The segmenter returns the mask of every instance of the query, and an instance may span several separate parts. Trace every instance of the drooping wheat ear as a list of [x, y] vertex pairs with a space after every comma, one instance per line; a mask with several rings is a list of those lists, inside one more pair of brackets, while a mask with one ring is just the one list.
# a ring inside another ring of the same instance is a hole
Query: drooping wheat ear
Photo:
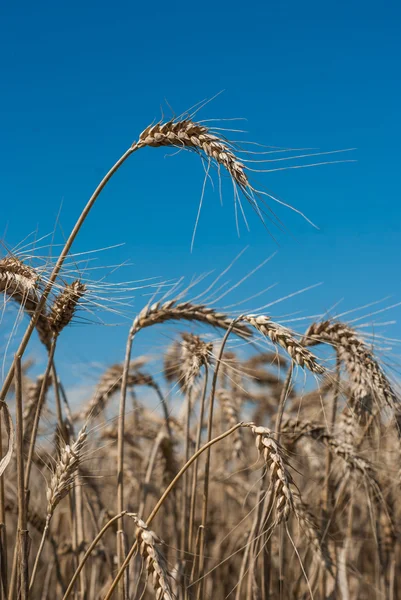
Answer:
[[[33, 427], [35, 414], [40, 397], [41, 388], [44, 380], [44, 375], [39, 375], [34, 382], [33, 380], [26, 385], [26, 400], [24, 404], [23, 417], [23, 425], [24, 439], [26, 443], [29, 443]], [[52, 382], [50, 375], [46, 380], [46, 386], [42, 401], [45, 402], [47, 392]], [[40, 407], [40, 412], [43, 407]]]
[[[216, 391], [216, 397], [221, 405], [223, 413], [229, 428], [233, 427], [240, 422], [238, 403], [232, 393], [224, 389], [221, 388]], [[236, 459], [241, 458], [243, 442], [242, 429], [238, 428], [233, 435], [233, 458]]]
[[86, 286], [79, 280], [74, 280], [71, 284], [67, 284], [55, 299], [50, 309], [49, 316], [49, 321], [50, 327], [54, 335], [58, 336], [61, 332], [71, 321], [75, 313], [78, 303], [83, 296], [86, 290]]
[[242, 315], [241, 320], [247, 322], [264, 336], [269, 338], [274, 344], [282, 347], [289, 355], [295, 363], [302, 367], [306, 367], [312, 372], [319, 374], [323, 374], [325, 370], [322, 366], [317, 363], [316, 357], [299, 342], [295, 338], [293, 333], [288, 329], [271, 321], [270, 317], [261, 315]]
[[73, 484], [75, 479], [74, 475], [77, 471], [82, 458], [82, 451], [87, 438], [87, 426], [86, 423], [79, 433], [76, 440], [71, 446], [67, 444], [62, 449], [54, 472], [47, 489], [47, 518], [49, 521], [55, 509], [61, 500], [67, 495]]
[[312, 550], [322, 567], [331, 571], [332, 567], [332, 560], [324, 537], [319, 529], [315, 518], [309, 510], [301, 498], [298, 493], [293, 493], [294, 509], [295, 514], [301, 529], [310, 545]]
[[[5, 294], [18, 303], [29, 316], [33, 315], [39, 302], [41, 290], [39, 275], [34, 268], [25, 264], [15, 256], [8, 256], [0, 260], [0, 292]], [[41, 342], [49, 349], [51, 344], [52, 336], [45, 308], [37, 321], [36, 328]]]
[[157, 600], [176, 600], [170, 582], [171, 576], [168, 571], [166, 561], [160, 548], [163, 544], [162, 540], [150, 529], [144, 521], [134, 514], [128, 513], [134, 521], [137, 528], [136, 536], [138, 543], [139, 551], [144, 561], [147, 574], [151, 579]]
[[385, 401], [392, 409], [397, 401], [396, 395], [377, 360], [373, 357], [373, 353], [350, 326], [336, 321], [324, 321], [324, 322], [312, 324], [305, 334], [306, 344], [310, 346], [322, 343], [330, 344], [335, 348], [341, 361], [343, 361], [348, 372], [352, 387], [352, 392], [356, 400], [361, 402], [372, 393], [379, 400]]
[[188, 119], [174, 120], [163, 123], [159, 122], [146, 128], [140, 135], [138, 142], [132, 145], [138, 148], [148, 146], [152, 147], [169, 146], [191, 150], [223, 167], [227, 170], [233, 181], [251, 203], [254, 203], [252, 192], [254, 191], [248, 180], [243, 163], [238, 159], [233, 150], [233, 145], [226, 139], [211, 132], [208, 127]]
[[[133, 323], [130, 333], [132, 337], [139, 331], [144, 328], [169, 321], [178, 321], [182, 320], [191, 321], [195, 321], [206, 324], [216, 328], [227, 330], [232, 323], [232, 319], [228, 316], [204, 305], [187, 302], [180, 303], [175, 300], [171, 300], [163, 303], [157, 302], [147, 306], [138, 314]], [[234, 326], [233, 330], [237, 335], [247, 338], [251, 337], [252, 333], [248, 327], [240, 323]]]
[[305, 420], [301, 421], [294, 419], [287, 419], [283, 428], [283, 432], [294, 434], [297, 438], [308, 436], [324, 445], [330, 449], [332, 453], [342, 459], [346, 467], [349, 472], [356, 472], [371, 481], [375, 482], [375, 475], [372, 465], [364, 458], [358, 454], [353, 446], [336, 439], [332, 434], [330, 434], [324, 426]]
[[193, 387], [201, 372], [201, 368], [206, 365], [210, 365], [212, 361], [213, 344], [204, 342], [199, 336], [189, 333], [183, 333], [181, 336], [182, 340], [174, 342], [168, 349], [164, 357], [164, 371], [167, 381], [177, 381], [181, 388], [186, 391]]
[[275, 524], [277, 525], [284, 520], [288, 519], [290, 512], [294, 510], [294, 502], [291, 487], [293, 480], [288, 468], [287, 462], [284, 456], [283, 451], [273, 437], [271, 430], [266, 427], [255, 426], [253, 423], [244, 425], [250, 427], [253, 433], [256, 437], [255, 442], [260, 455], [262, 455], [270, 472], [271, 484], [274, 491], [276, 507], [276, 515]]

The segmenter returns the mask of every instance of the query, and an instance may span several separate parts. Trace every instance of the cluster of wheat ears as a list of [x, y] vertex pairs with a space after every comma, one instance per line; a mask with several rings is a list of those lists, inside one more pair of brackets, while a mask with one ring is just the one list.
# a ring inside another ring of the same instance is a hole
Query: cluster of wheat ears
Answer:
[[[70, 407], [68, 395], [56, 370], [58, 339], [83, 305], [88, 291], [85, 280], [64, 281], [63, 267], [78, 232], [105, 185], [129, 156], [145, 147], [170, 147], [195, 151], [203, 161], [207, 176], [212, 165], [229, 176], [234, 186], [235, 205], [242, 209], [240, 198], [245, 198], [257, 214], [263, 218], [262, 194], [249, 183], [247, 161], [239, 158], [238, 146], [204, 124], [186, 116], [149, 126], [103, 178], [85, 207], [51, 271], [46, 276], [21, 255], [9, 251], [0, 261], [0, 291], [7, 307], [9, 303], [28, 316], [28, 324], [3, 383], [0, 400], [0, 599], [127, 600], [154, 598], [166, 600], [245, 599], [401, 599], [399, 518], [401, 513], [400, 488], [401, 416], [396, 388], [373, 351], [371, 342], [357, 329], [339, 319], [318, 320], [298, 334], [265, 314], [229, 314], [179, 294], [152, 300], [133, 318], [124, 354], [112, 357], [87, 405]], [[169, 322], [179, 324], [176, 337], [164, 351], [162, 372], [152, 372], [146, 357], [135, 356], [135, 339], [147, 328]], [[48, 357], [44, 374], [32, 379], [24, 355], [32, 334], [38, 337]], [[309, 372], [310, 385], [299, 386]], [[50, 405], [55, 407], [53, 421], [49, 420]]]

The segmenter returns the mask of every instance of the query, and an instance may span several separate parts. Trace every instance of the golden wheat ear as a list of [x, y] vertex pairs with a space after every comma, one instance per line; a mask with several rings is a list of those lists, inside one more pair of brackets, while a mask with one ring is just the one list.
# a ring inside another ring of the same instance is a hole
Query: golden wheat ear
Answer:
[[130, 513], [128, 515], [133, 519], [137, 528], [136, 536], [138, 541], [139, 551], [144, 561], [147, 576], [151, 578], [156, 598], [166, 600], [175, 600], [175, 596], [172, 590], [170, 581], [171, 576], [167, 568], [167, 564], [164, 556], [161, 551], [162, 541], [155, 532], [150, 529], [145, 522], [134, 514]]
[[51, 306], [48, 319], [50, 327], [54, 335], [58, 336], [61, 332], [72, 320], [77, 309], [77, 305], [85, 293], [87, 287], [81, 281], [77, 280], [71, 283], [66, 285], [62, 291], [58, 295]]
[[[41, 290], [40, 276], [38, 272], [32, 267], [26, 264], [15, 256], [11, 255], [0, 259], [0, 292], [19, 304], [27, 315], [32, 316], [38, 306], [42, 289]], [[50, 347], [52, 336], [48, 320], [47, 309], [44, 307], [36, 324], [36, 328], [41, 342], [42, 342], [48, 350]]]
[[349, 325], [336, 321], [329, 320], [312, 324], [305, 334], [306, 345], [310, 346], [325, 343], [334, 347], [340, 360], [344, 363], [349, 376], [352, 393], [358, 403], [362, 403], [371, 393], [381, 404], [386, 403], [392, 410], [398, 404], [397, 397], [381, 366], [374, 356], [372, 351]]
[[[235, 145], [216, 131], [190, 119], [175, 119], [163, 123], [161, 122], [148, 126], [140, 135], [138, 141], [132, 145], [132, 149], [137, 149], [145, 147], [174, 147], [195, 152], [207, 163], [205, 179], [209, 176], [210, 165], [215, 164], [219, 175], [222, 167], [230, 175], [234, 188], [234, 202], [237, 226], [238, 231], [238, 211], [237, 204], [239, 204], [246, 226], [248, 225], [242, 206], [239, 191], [243, 195], [264, 224], [264, 211], [260, 208], [256, 197], [260, 194], [251, 184], [246, 173], [246, 168], [244, 164], [235, 153]], [[199, 217], [202, 201], [201, 199], [194, 235]], [[274, 214], [270, 209], [271, 217], [275, 218]], [[193, 236], [192, 245], [194, 240]]]

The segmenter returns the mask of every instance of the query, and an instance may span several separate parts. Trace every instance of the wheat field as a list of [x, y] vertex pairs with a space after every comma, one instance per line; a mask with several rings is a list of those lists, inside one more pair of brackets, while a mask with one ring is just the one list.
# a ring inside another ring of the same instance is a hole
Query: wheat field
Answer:
[[[401, 417], [397, 382], [382, 361], [367, 328], [341, 318], [310, 319], [306, 326], [292, 329], [263, 312], [222, 311], [210, 297], [219, 285], [218, 278], [201, 293], [174, 285], [155, 292], [132, 319], [124, 347], [112, 355], [87, 402], [72, 405], [58, 372], [58, 341], [92, 296], [84, 277], [66, 277], [66, 265], [79, 230], [105, 186], [127, 159], [145, 147], [192, 151], [204, 164], [207, 179], [211, 170], [232, 180], [237, 214], [251, 208], [265, 223], [270, 213], [266, 202], [275, 198], [253, 186], [247, 152], [189, 114], [147, 127], [104, 177], [89, 200], [51, 269], [42, 270], [24, 252], [7, 250], [0, 260], [0, 291], [4, 299], [4, 312], [15, 310], [27, 329], [21, 336], [17, 329], [17, 348], [3, 382], [0, 401], [0, 551], [1, 599], [119, 600], [160, 599], [194, 600], [401, 599], [400, 495]], [[164, 343], [157, 366], [150, 355], [137, 355], [136, 342], [154, 328], [156, 333], [171, 324], [171, 340]], [[38, 338], [48, 363], [42, 375], [30, 375], [29, 341]]]

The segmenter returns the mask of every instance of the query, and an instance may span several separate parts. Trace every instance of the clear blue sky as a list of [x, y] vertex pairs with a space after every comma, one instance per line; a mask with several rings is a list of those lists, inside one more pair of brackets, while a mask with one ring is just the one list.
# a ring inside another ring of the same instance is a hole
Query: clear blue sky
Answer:
[[[247, 139], [270, 145], [289, 147], [316, 147], [326, 150], [355, 147], [353, 163], [265, 174], [257, 177], [267, 188], [306, 213], [320, 228], [319, 232], [286, 208], [277, 209], [290, 232], [278, 235], [278, 247], [249, 210], [251, 233], [242, 228], [240, 240], [236, 234], [231, 193], [228, 188], [221, 209], [218, 194], [208, 187], [194, 251], [190, 254], [190, 242], [203, 180], [203, 169], [194, 155], [164, 159], [165, 150], [146, 149], [130, 159], [100, 199], [74, 248], [78, 251], [125, 242], [125, 246], [102, 258], [106, 264], [131, 260], [134, 265], [120, 272], [122, 280], [154, 275], [171, 278], [225, 267], [246, 245], [251, 245], [234, 276], [238, 278], [277, 249], [278, 255], [234, 297], [245, 297], [275, 282], [281, 283], [264, 302], [323, 280], [324, 285], [289, 303], [274, 308], [276, 316], [299, 308], [305, 315], [324, 310], [343, 298], [343, 311], [392, 294], [388, 303], [400, 301], [401, 216], [400, 201], [400, 44], [401, 10], [399, 2], [223, 2], [36, 2], [2, 2], [0, 9], [1, 112], [0, 187], [2, 229], [8, 228], [6, 239], [12, 245], [38, 226], [42, 235], [52, 230], [62, 201], [61, 225], [68, 231], [99, 179], [146, 125], [159, 116], [165, 98], [177, 113], [222, 89], [226, 91], [197, 115], [202, 119], [217, 117], [246, 117]], [[93, 328], [80, 329], [79, 349], [69, 344], [64, 353], [84, 362], [90, 355], [104, 362], [120, 360], [126, 328], [108, 330]], [[401, 337], [399, 324], [385, 331], [393, 337]], [[381, 319], [400, 318], [398, 308]], [[134, 305], [139, 309], [145, 302], [140, 297]]]

